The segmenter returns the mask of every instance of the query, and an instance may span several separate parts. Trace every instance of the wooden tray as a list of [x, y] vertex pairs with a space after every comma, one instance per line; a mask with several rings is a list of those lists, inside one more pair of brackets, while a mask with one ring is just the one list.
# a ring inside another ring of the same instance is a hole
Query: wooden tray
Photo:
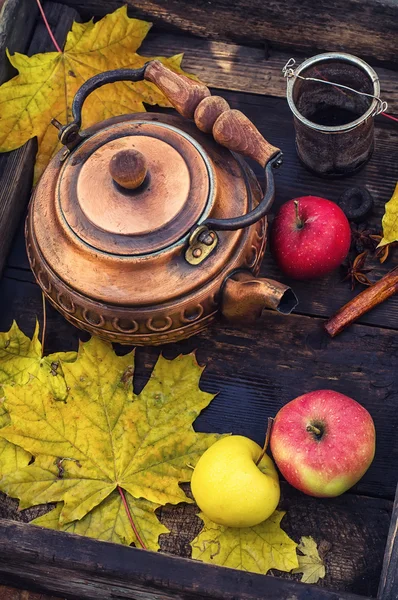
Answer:
[[[193, 506], [162, 509], [160, 517], [172, 532], [160, 540], [163, 553], [152, 553], [26, 525], [29, 515], [17, 513], [16, 502], [0, 497], [0, 583], [74, 599], [134, 598], [138, 600], [219, 598], [226, 599], [332, 600], [377, 597], [381, 600], [398, 600], [398, 505], [393, 503], [398, 473], [398, 393], [394, 390], [398, 377], [398, 298], [391, 298], [333, 341], [322, 331], [323, 320], [354, 295], [338, 270], [327, 278], [307, 283], [285, 281], [294, 287], [300, 301], [297, 313], [287, 318], [268, 311], [263, 328], [236, 330], [221, 324], [194, 338], [161, 349], [167, 357], [197, 349], [200, 362], [208, 365], [202, 380], [205, 391], [221, 393], [195, 424], [199, 431], [233, 431], [262, 442], [265, 419], [293, 397], [311, 389], [332, 388], [358, 399], [374, 417], [378, 437], [376, 459], [365, 477], [347, 494], [332, 500], [315, 500], [283, 484], [281, 508], [288, 510], [282, 526], [295, 539], [311, 534], [318, 543], [324, 538], [333, 545], [326, 558], [327, 577], [316, 586], [303, 585], [287, 574], [255, 575], [189, 560], [189, 544], [200, 528]], [[284, 97], [286, 87], [280, 70], [291, 56], [299, 60], [318, 51], [343, 49], [362, 56], [374, 65], [381, 79], [383, 97], [390, 102], [390, 112], [398, 115], [398, 80], [396, 46], [398, 27], [398, 4], [394, 1], [352, 0], [284, 2], [256, 0], [242, 0], [234, 5], [228, 0], [196, 0], [195, 4], [181, 0], [131, 0], [131, 15], [153, 21], [156, 25], [139, 51], [147, 56], [185, 51], [184, 65], [227, 99], [231, 106], [244, 111], [266, 137], [284, 150], [285, 162], [278, 174], [276, 208], [289, 198], [310, 193], [336, 200], [347, 185], [367, 185], [377, 203], [370, 225], [380, 224], [383, 211], [398, 178], [398, 126], [378, 116], [376, 128], [376, 153], [363, 171], [348, 180], [324, 181], [309, 174], [299, 163], [295, 152], [292, 119]], [[0, 331], [6, 331], [14, 317], [27, 334], [32, 333], [36, 316], [41, 316], [41, 294], [28, 267], [23, 238], [23, 215], [29, 194], [35, 147], [31, 141], [24, 148], [0, 157], [0, 269], [2, 255], [4, 268], [0, 286]], [[4, 56], [4, 48], [30, 53], [53, 49], [32, 0], [6, 0], [0, 23], [0, 82], [12, 76]], [[123, 3], [112, 0], [69, 0], [64, 4], [43, 4], [58, 42], [62, 45], [73, 19], [104, 15]], [[49, 308], [46, 344], [47, 352], [76, 348], [77, 339], [85, 337]], [[148, 348], [138, 350], [136, 386], [142, 386], [160, 350]], [[261, 275], [282, 279], [269, 254], [264, 261]], [[397, 251], [387, 263], [369, 274], [374, 280], [398, 263]]]

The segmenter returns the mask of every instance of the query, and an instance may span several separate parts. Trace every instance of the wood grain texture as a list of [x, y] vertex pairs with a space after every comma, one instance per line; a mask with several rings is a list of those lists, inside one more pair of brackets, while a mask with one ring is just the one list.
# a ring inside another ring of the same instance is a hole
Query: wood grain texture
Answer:
[[17, 589], [6, 586], [0, 585], [0, 596], [1, 600], [62, 600], [53, 596], [45, 595], [41, 593], [29, 592], [31, 591]]
[[0, 520], [0, 535], [3, 541], [0, 547], [0, 575], [6, 584], [32, 586], [32, 590], [65, 595], [70, 600], [107, 600], [111, 597], [141, 600], [210, 600], [260, 600], [346, 600], [364, 600], [364, 596], [354, 595], [347, 592], [333, 592], [319, 586], [312, 586], [278, 578], [243, 572], [204, 564], [179, 557], [145, 551], [31, 526], [12, 521]]
[[29, 198], [33, 179], [33, 170], [36, 153], [36, 140], [31, 140], [18, 150], [0, 156], [0, 275], [16, 230]]
[[[375, 595], [380, 574], [392, 506], [393, 502], [347, 494], [334, 500], [320, 500], [310, 498], [293, 489], [287, 483], [282, 483], [282, 497], [279, 509], [287, 511], [282, 525], [291, 537], [298, 541], [303, 535], [312, 535], [317, 542], [325, 541], [332, 547], [326, 558], [326, 578], [319, 584], [323, 588], [343, 592], [347, 591], [366, 596]], [[170, 530], [171, 534], [161, 534], [160, 541], [160, 551], [187, 558], [191, 556], [190, 542], [196, 537], [202, 526], [201, 520], [196, 516], [198, 507], [183, 503], [177, 506], [168, 505], [158, 510], [157, 514], [162, 523]], [[17, 513], [17, 501], [0, 495], [0, 519], [10, 519], [26, 523], [44, 512], [44, 507], [36, 507]], [[298, 581], [300, 577], [276, 572], [270, 573], [276, 576]]]
[[6, 48], [12, 54], [15, 52], [25, 53], [27, 49], [36, 23], [36, 18], [38, 14], [38, 6], [30, 0], [6, 0], [4, 4], [0, 3], [1, 12], [0, 13], [0, 85], [17, 73], [11, 65], [6, 55]]
[[[161, 348], [138, 348], [137, 353], [137, 386], [143, 385], [160, 351], [168, 358], [197, 349], [199, 362], [208, 365], [202, 377], [203, 389], [211, 393], [219, 392], [217, 397], [198, 419], [196, 425], [198, 431], [232, 432], [250, 437], [262, 445], [267, 418], [274, 415], [286, 403], [302, 393], [317, 389], [332, 389], [351, 396], [365, 406], [374, 419], [377, 433], [377, 444], [375, 460], [367, 473], [354, 489], [355, 493], [393, 499], [398, 478], [398, 414], [397, 410], [398, 340], [395, 331], [355, 324], [333, 340], [324, 332], [322, 319], [294, 315], [284, 316], [266, 310], [261, 326], [234, 328], [219, 324], [202, 334], [176, 344], [170, 344]], [[0, 331], [6, 331], [14, 318], [28, 334], [32, 333], [36, 318], [41, 318], [41, 293], [38, 286], [27, 281], [23, 283], [11, 278], [32, 277], [28, 272], [8, 270], [0, 285], [1, 310], [0, 315]], [[86, 340], [88, 336], [67, 323], [56, 311], [49, 307], [46, 340], [46, 352], [76, 349], [79, 337]]]
[[[345, 179], [327, 180], [315, 176], [304, 168], [299, 161], [295, 149], [293, 120], [287, 104], [283, 99], [234, 92], [222, 91], [222, 95], [232, 107], [240, 110], [249, 117], [266, 139], [282, 149], [284, 156], [284, 165], [275, 173], [276, 197], [272, 212], [275, 213], [281, 205], [289, 199], [309, 194], [322, 196], [336, 202], [345, 189], [352, 186], [366, 186], [373, 195], [375, 202], [374, 214], [369, 220], [369, 225], [376, 231], [380, 231], [385, 202], [391, 197], [398, 178], [398, 127], [378, 116], [375, 129], [376, 149], [371, 160], [360, 173]], [[353, 293], [348, 282], [343, 280], [345, 272], [342, 268], [323, 278], [306, 282], [294, 281], [283, 276], [272, 259], [271, 254], [267, 252], [261, 268], [260, 276], [282, 281], [294, 290], [300, 301], [296, 311], [302, 314], [329, 317], [358, 293], [363, 288], [358, 286]], [[398, 297], [393, 297], [361, 318], [359, 322], [398, 329]], [[12, 267], [29, 269], [24, 242], [23, 229], [21, 225], [7, 264]], [[368, 277], [374, 282], [398, 264], [398, 248], [391, 250], [390, 257], [385, 264], [381, 265], [376, 261], [370, 265], [373, 269]], [[263, 172], [260, 166], [253, 162], [252, 167], [263, 184]]]
[[[152, 21], [159, 27], [173, 31], [186, 32], [203, 37], [217, 40], [250, 43], [270, 43], [276, 46], [293, 48], [304, 51], [314, 51], [318, 49], [347, 51], [382, 60], [397, 61], [396, 48], [396, 41], [398, 30], [398, 6], [395, 0], [303, 0], [298, 3], [291, 0], [284, 2], [277, 0], [269, 0], [266, 4], [261, 0], [242, 0], [234, 3], [227, 0], [198, 0], [193, 4], [187, 0], [128, 0], [132, 16]], [[124, 4], [122, 0], [67, 0], [67, 3], [88, 16], [93, 14], [100, 16]]]
[[[277, 97], [286, 98], [286, 81], [282, 74], [282, 69], [290, 58], [294, 58], [299, 66], [308, 55], [301, 54], [294, 48], [288, 53], [273, 48], [255, 47], [208, 40], [187, 35], [172, 34], [167, 32], [160, 32], [155, 29], [145, 39], [139, 50], [141, 54], [149, 56], [170, 55], [184, 52], [183, 64], [186, 71], [194, 73], [207, 85], [214, 89], [223, 89]], [[398, 71], [375, 65], [374, 66], [380, 80], [381, 92], [381, 97], [389, 103], [388, 111], [393, 114], [398, 113]]]
[[[36, 140], [32, 139], [16, 151], [0, 155], [0, 275], [1, 273], [16, 229], [29, 199], [32, 185], [34, 163], [37, 149]], [[7, 0], [2, 10], [0, 22], [0, 83], [14, 74], [6, 67], [8, 60], [5, 55], [5, 46], [13, 51], [25, 52], [30, 55], [52, 49], [52, 44], [47, 32], [43, 23], [39, 21], [32, 37], [32, 28], [35, 23], [37, 12], [37, 6], [35, 2], [22, 0]], [[58, 42], [62, 46], [73, 21], [78, 16], [76, 11], [69, 7], [48, 2], [44, 7], [52, 30]]]
[[157, 85], [171, 103], [181, 115], [189, 118], [193, 118], [195, 110], [201, 100], [211, 95], [208, 88], [200, 82], [194, 81], [182, 75], [176, 73], [167, 68], [159, 60], [154, 60], [148, 66], [145, 71], [145, 79]]
[[[63, 3], [44, 1], [43, 7], [51, 30], [60, 47], [63, 48], [67, 35], [72, 25], [73, 21], [81, 21], [80, 15], [74, 8], [67, 6]], [[28, 56], [43, 52], [56, 51], [47, 31], [46, 27], [41, 17], [39, 15], [28, 52]]]
[[[388, 500], [359, 497], [355, 493], [392, 498], [398, 475], [398, 424], [396, 384], [398, 356], [396, 334], [388, 330], [356, 325], [335, 340], [330, 340], [322, 330], [322, 320], [305, 317], [283, 317], [267, 311], [263, 328], [240, 330], [218, 325], [207, 332], [184, 342], [167, 346], [161, 349], [164, 355], [170, 358], [196, 349], [199, 362], [207, 365], [201, 380], [201, 389], [218, 395], [197, 421], [195, 427], [198, 431], [222, 431], [245, 435], [262, 444], [267, 417], [275, 414], [280, 407], [301, 393], [315, 389], [331, 388], [356, 398], [368, 409], [374, 418], [377, 434], [377, 450], [374, 464], [353, 492], [333, 500], [309, 499], [288, 486], [284, 487], [281, 507], [288, 510], [286, 526], [296, 540], [302, 535], [313, 535], [318, 542], [322, 538], [328, 539], [335, 547], [328, 557], [329, 571], [325, 585], [329, 588], [369, 595], [376, 595], [392, 503]], [[14, 317], [26, 333], [32, 334], [36, 317], [41, 318], [41, 293], [37, 285], [10, 278], [29, 277], [28, 272], [9, 269], [0, 284], [0, 331], [6, 331]], [[198, 521], [190, 507], [180, 507], [176, 516], [167, 508], [162, 510], [162, 519], [168, 527], [173, 522], [173, 539], [162, 538], [162, 549], [188, 555], [190, 541], [198, 531]], [[89, 336], [75, 329], [56, 312], [48, 306], [47, 317], [46, 352], [76, 349], [79, 337], [86, 340]], [[160, 350], [139, 348], [137, 352], [135, 389], [138, 393], [145, 383]], [[2, 499], [0, 516], [15, 518], [16, 502]], [[23, 512], [17, 518], [26, 518]]]
[[212, 130], [214, 138], [216, 142], [234, 152], [239, 153], [256, 161], [263, 169], [270, 159], [277, 154], [280, 150], [267, 141], [253, 124], [241, 111], [234, 109], [230, 109], [221, 113], [215, 122]]
[[[0, 275], [3, 268], [10, 245], [30, 193], [32, 179], [33, 163], [36, 151], [34, 142], [29, 142], [24, 146], [16, 151], [0, 155]], [[0, 85], [16, 74], [6, 55], [6, 48], [12, 53], [17, 52], [27, 52], [39, 9], [29, 0], [7, 0], [2, 7], [0, 15]]]
[[206, 133], [211, 133], [215, 122], [219, 116], [230, 108], [225, 99], [219, 96], [209, 96], [201, 101], [195, 109], [194, 118], [196, 126], [202, 131]]
[[378, 593], [378, 600], [398, 600], [398, 485], [391, 519], [390, 526], [384, 559], [383, 566]]

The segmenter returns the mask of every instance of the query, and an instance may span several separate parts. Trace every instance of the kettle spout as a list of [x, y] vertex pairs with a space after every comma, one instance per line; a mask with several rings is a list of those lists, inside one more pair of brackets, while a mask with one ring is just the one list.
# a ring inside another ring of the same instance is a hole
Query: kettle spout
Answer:
[[228, 278], [224, 285], [223, 292], [221, 310], [224, 317], [231, 321], [236, 322], [253, 323], [262, 317], [265, 308], [272, 309], [284, 314], [290, 314], [297, 305], [299, 301], [291, 288], [279, 282], [264, 278], [257, 278], [247, 271], [242, 271], [234, 274]]

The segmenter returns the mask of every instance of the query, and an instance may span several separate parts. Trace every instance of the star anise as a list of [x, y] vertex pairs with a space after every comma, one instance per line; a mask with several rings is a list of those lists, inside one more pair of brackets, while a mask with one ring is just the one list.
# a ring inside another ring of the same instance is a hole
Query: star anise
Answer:
[[[376, 249], [375, 256], [375, 257], [379, 259], [380, 263], [383, 264], [387, 259], [389, 255], [390, 249], [398, 245], [398, 243], [396, 242], [392, 242], [390, 243], [385, 245], [381, 247]], [[381, 241], [382, 239], [382, 235], [373, 235], [373, 234], [369, 236], [376, 244], [377, 246]]]
[[378, 243], [377, 241], [373, 239], [372, 231], [370, 229], [366, 229], [365, 226], [355, 226], [353, 223], [351, 226], [351, 232], [352, 246], [357, 252], [361, 253], [367, 249], [371, 251], [374, 251]]
[[373, 269], [365, 269], [364, 267], [368, 252], [364, 251], [356, 257], [353, 261], [349, 260], [348, 262], [347, 273], [343, 281], [347, 280], [351, 280], [351, 290], [354, 290], [355, 286], [357, 282], [363, 285], [371, 285], [371, 281], [367, 278], [366, 273], [370, 272]]

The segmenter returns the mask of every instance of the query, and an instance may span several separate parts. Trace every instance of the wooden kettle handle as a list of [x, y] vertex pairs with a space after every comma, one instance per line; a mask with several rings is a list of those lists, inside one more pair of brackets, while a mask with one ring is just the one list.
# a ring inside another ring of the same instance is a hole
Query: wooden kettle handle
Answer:
[[166, 97], [178, 112], [183, 116], [189, 118], [193, 118], [195, 110], [200, 101], [204, 98], [211, 95], [210, 90], [202, 83], [190, 79], [183, 75], [177, 74], [166, 67], [158, 60], [149, 62], [146, 68], [144, 78], [159, 87]]
[[207, 133], [212, 132], [216, 142], [231, 150], [252, 158], [264, 167], [271, 158], [280, 152], [280, 149], [269, 144], [253, 124], [244, 114], [237, 110], [231, 110], [227, 102], [219, 96], [212, 96], [209, 90], [205, 85], [173, 72], [167, 68], [159, 61], [151, 61], [147, 66], [145, 72], [145, 79], [157, 85], [180, 114], [189, 118], [194, 118], [196, 124], [199, 129]]

